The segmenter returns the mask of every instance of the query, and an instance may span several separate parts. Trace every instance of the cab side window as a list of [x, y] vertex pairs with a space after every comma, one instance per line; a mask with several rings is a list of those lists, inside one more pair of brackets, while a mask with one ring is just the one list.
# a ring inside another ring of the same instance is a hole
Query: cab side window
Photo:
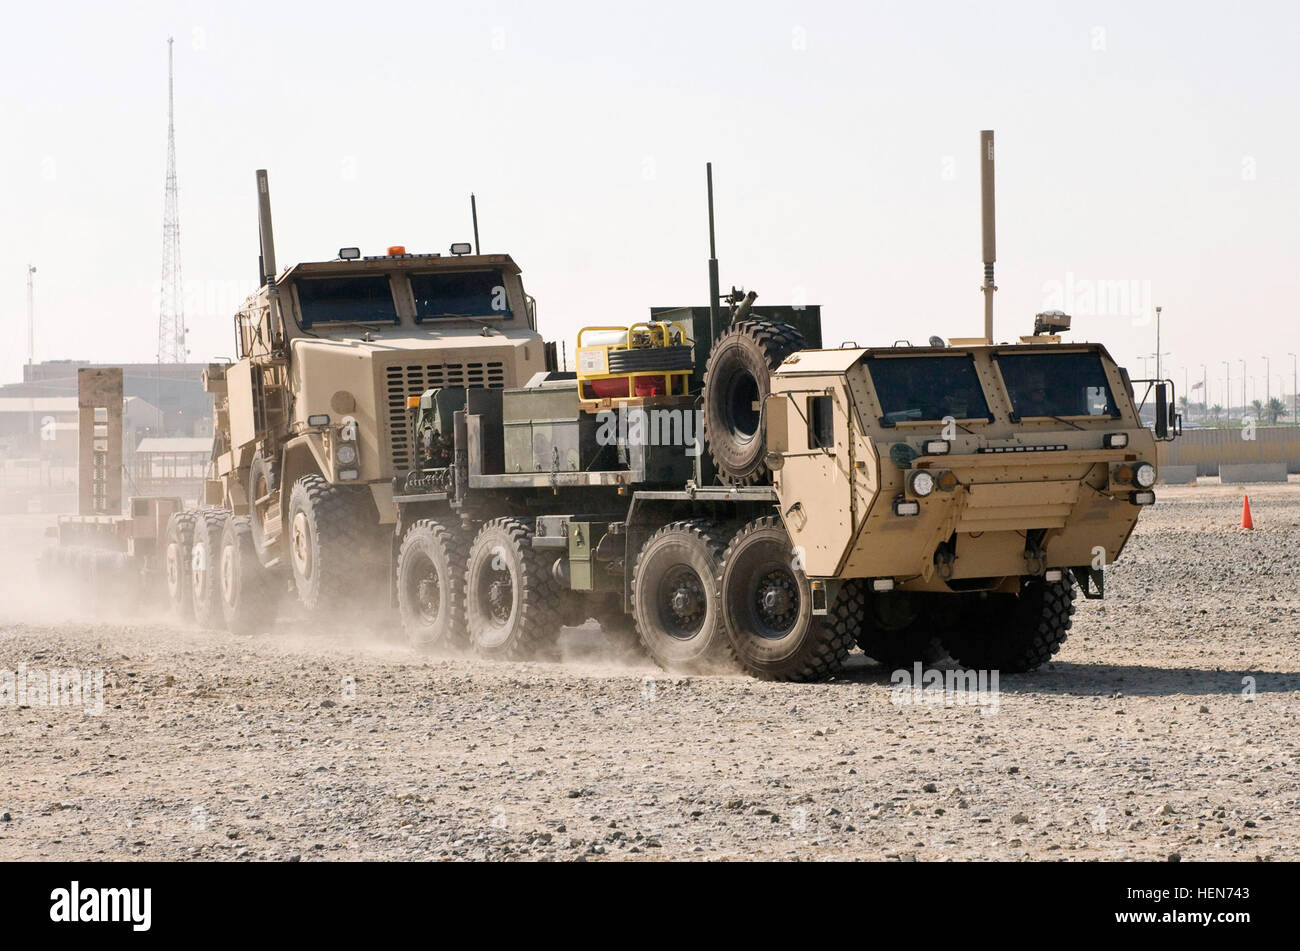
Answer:
[[808, 437], [808, 445], [810, 449], [834, 449], [834, 418], [832, 397], [828, 395], [809, 397], [807, 403]]

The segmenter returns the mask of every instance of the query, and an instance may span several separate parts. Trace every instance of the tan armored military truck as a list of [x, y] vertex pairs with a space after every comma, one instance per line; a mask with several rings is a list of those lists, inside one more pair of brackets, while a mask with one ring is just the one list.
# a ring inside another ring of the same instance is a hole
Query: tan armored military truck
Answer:
[[506, 254], [480, 254], [468, 244], [452, 244], [449, 255], [413, 253], [394, 246], [381, 256], [362, 256], [356, 248], [342, 248], [336, 260], [299, 264], [276, 272], [266, 172], [257, 172], [262, 284], [235, 314], [236, 362], [209, 368], [204, 383], [215, 399], [215, 446], [202, 509], [174, 514], [166, 532], [166, 573], [170, 598], [180, 612], [193, 612], [200, 622], [244, 628], [265, 624], [288, 577], [305, 609], [323, 616], [386, 591], [395, 508], [392, 500], [394, 474], [412, 469], [414, 454], [406, 421], [408, 399], [432, 387], [513, 387], [547, 368], [547, 349], [536, 329], [536, 302], [524, 292], [519, 266]]
[[[833, 603], [836, 587], [857, 586], [866, 611], [857, 640], [868, 654], [891, 663], [917, 658], [935, 636], [966, 665], [1014, 671], [1029, 669], [1048, 659], [1065, 637], [1073, 607], [1072, 575], [1090, 595], [1102, 593], [1103, 569], [1120, 554], [1143, 506], [1154, 503], [1155, 436], [1141, 424], [1131, 383], [1102, 346], [1066, 343], [1055, 337], [1029, 337], [1010, 345], [970, 344], [902, 348], [805, 351], [788, 356], [773, 373], [766, 403], [767, 459], [782, 520], [813, 590], [824, 585]], [[744, 637], [759, 659], [774, 645]]]

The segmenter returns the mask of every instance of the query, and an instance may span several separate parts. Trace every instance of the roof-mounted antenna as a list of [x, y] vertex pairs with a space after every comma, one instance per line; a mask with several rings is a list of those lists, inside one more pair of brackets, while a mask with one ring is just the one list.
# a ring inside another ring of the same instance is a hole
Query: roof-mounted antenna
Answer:
[[259, 228], [261, 284], [264, 286], [274, 281], [276, 274], [276, 268], [267, 170], [259, 169], [256, 174], [258, 197], [258, 216]]
[[994, 282], [994, 265], [996, 257], [995, 234], [994, 177], [994, 131], [986, 130], [980, 133], [981, 202], [982, 208], [982, 241], [984, 276], [982, 291], [984, 295], [984, 336], [988, 344], [993, 344], [993, 295], [997, 288]]
[[476, 197], [472, 192], [471, 197], [471, 208], [472, 214], [475, 254], [480, 255], [479, 235], [476, 202]]
[[710, 256], [708, 265], [709, 275], [709, 298], [710, 342], [717, 339], [720, 318], [719, 305], [720, 294], [718, 264], [716, 253], [713, 195], [712, 167], [710, 161], [706, 166]]

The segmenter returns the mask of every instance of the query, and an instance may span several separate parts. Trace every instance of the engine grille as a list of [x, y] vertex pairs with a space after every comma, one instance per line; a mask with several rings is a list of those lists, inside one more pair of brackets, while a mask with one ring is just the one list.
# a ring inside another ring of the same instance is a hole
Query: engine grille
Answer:
[[413, 364], [389, 366], [386, 371], [389, 435], [394, 472], [410, 471], [414, 466], [414, 450], [408, 430], [406, 401], [409, 396], [418, 396], [428, 389], [439, 387], [474, 387], [503, 388], [505, 384], [505, 369], [502, 361], [484, 361], [459, 364], [441, 364], [435, 365]]

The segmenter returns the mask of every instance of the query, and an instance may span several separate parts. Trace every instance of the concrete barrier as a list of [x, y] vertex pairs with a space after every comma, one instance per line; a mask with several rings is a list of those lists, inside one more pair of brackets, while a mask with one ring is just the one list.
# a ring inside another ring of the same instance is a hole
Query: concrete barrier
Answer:
[[1218, 429], [1188, 429], [1176, 441], [1159, 443], [1157, 463], [1161, 466], [1197, 464], [1199, 476], [1212, 476], [1218, 474], [1219, 465], [1285, 462], [1290, 473], [1300, 473], [1300, 426], [1262, 426], [1249, 433], [1254, 439], [1243, 438], [1248, 434], [1235, 419], [1230, 426]]
[[1196, 483], [1198, 474], [1196, 465], [1165, 465], [1158, 468], [1158, 482], [1167, 485], [1183, 485]]
[[1224, 484], [1287, 482], [1287, 466], [1283, 461], [1275, 463], [1231, 464], [1221, 464], [1219, 468], [1220, 480]]

